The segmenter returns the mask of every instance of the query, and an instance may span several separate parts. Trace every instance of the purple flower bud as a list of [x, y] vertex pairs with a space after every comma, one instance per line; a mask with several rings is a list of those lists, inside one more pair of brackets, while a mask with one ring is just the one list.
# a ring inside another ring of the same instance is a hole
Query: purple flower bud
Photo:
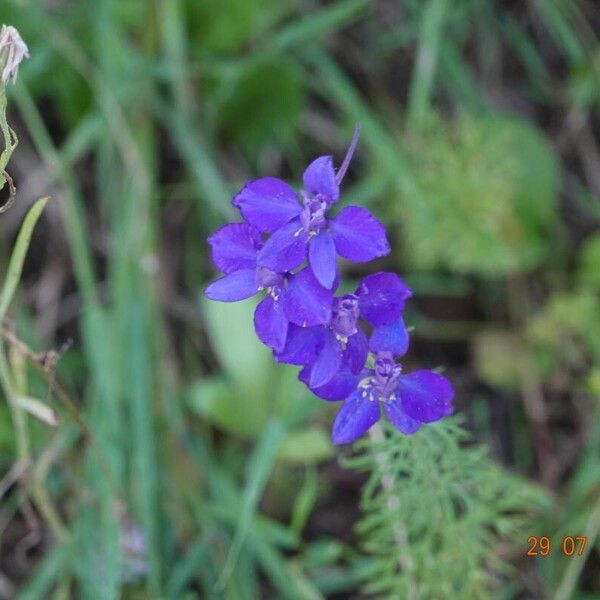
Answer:
[[359, 305], [359, 299], [355, 294], [350, 294], [334, 299], [332, 313], [331, 328], [335, 335], [341, 338], [347, 338], [353, 335], [357, 332], [357, 323], [360, 312]]

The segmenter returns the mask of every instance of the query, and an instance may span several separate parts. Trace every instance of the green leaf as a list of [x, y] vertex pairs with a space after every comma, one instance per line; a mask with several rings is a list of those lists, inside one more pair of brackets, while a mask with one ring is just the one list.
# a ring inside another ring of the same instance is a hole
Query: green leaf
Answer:
[[67, 542], [63, 542], [53, 547], [52, 551], [47, 553], [36, 567], [34, 572], [30, 574], [25, 585], [21, 588], [16, 596], [18, 600], [37, 600], [40, 598], [49, 597], [50, 590], [71, 558], [73, 549], [72, 545]]
[[328, 5], [320, 6], [319, 10], [307, 12], [299, 19], [292, 20], [264, 44], [267, 50], [279, 51], [295, 47], [302, 47], [316, 42], [318, 37], [327, 34], [331, 34], [360, 19], [370, 9], [369, 0], [339, 0]]
[[242, 388], [238, 389], [234, 384], [220, 377], [210, 377], [192, 384], [185, 394], [186, 404], [208, 422], [217, 427], [231, 434], [251, 438], [256, 437], [263, 429], [265, 424], [269, 417], [269, 413], [265, 399], [245, 394]]
[[526, 352], [524, 348], [524, 341], [515, 334], [505, 331], [485, 330], [476, 335], [473, 341], [473, 351], [475, 368], [479, 377], [484, 381], [493, 386], [513, 390], [518, 389], [522, 375], [522, 365]]
[[248, 533], [252, 518], [276, 460], [277, 451], [285, 431], [281, 422], [273, 420], [269, 422], [248, 463], [247, 481], [242, 500], [237, 528], [220, 579], [220, 585], [224, 586], [232, 574]]
[[594, 234], [587, 239], [580, 251], [578, 259], [578, 270], [577, 274], [578, 282], [582, 285], [589, 286], [600, 291], [600, 234]]
[[280, 448], [280, 459], [286, 462], [300, 464], [315, 464], [328, 459], [333, 455], [333, 447], [328, 436], [321, 428], [315, 427], [309, 427], [297, 431], [291, 432], [284, 438]]
[[12, 426], [12, 422], [7, 403], [3, 402], [0, 405], [0, 451], [4, 457], [12, 457], [12, 453], [14, 452], [15, 438], [15, 431]]
[[289, 141], [297, 130], [299, 120], [305, 104], [301, 81], [297, 68], [292, 62], [283, 58], [276, 57], [254, 61], [238, 72], [234, 81], [224, 80], [225, 92], [219, 86], [215, 91], [216, 96], [224, 96], [224, 100], [218, 105], [217, 114], [220, 129], [225, 139], [240, 142], [249, 153], [256, 152], [263, 145], [277, 142], [284, 144]]
[[195, 0], [187, 0], [186, 12], [189, 16], [191, 45], [204, 53], [208, 52], [212, 54], [231, 54], [255, 38], [259, 39], [264, 37], [266, 29], [277, 21], [281, 15], [288, 11], [292, 4], [289, 0], [223, 0], [219, 2], [199, 2]]
[[299, 538], [306, 523], [311, 514], [317, 500], [319, 493], [319, 482], [316, 470], [315, 468], [309, 468], [306, 472], [306, 476], [304, 482], [297, 495], [293, 506], [290, 526], [290, 530]]
[[582, 289], [572, 292], [554, 293], [547, 302], [529, 321], [526, 333], [527, 337], [534, 346], [551, 352], [554, 359], [575, 365], [581, 365], [586, 360], [581, 351], [585, 348], [600, 361], [600, 306], [596, 295], [593, 290]]
[[17, 238], [13, 252], [10, 259], [2, 290], [0, 292], [0, 323], [2, 323], [15, 292], [21, 276], [24, 261], [30, 242], [34, 228], [49, 198], [46, 197], [39, 200], [31, 207], [26, 216]]
[[203, 306], [212, 346], [226, 375], [239, 386], [246, 398], [251, 397], [253, 402], [258, 398], [264, 397], [268, 384], [269, 367], [272, 361], [269, 350], [259, 342], [254, 331], [253, 322], [253, 313], [256, 306], [256, 301], [251, 300], [235, 303], [223, 303], [204, 300]]

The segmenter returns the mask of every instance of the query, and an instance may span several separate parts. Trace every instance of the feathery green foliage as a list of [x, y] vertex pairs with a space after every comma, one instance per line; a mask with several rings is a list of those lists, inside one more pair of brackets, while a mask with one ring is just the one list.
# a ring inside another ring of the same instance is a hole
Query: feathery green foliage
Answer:
[[505, 471], [489, 458], [486, 447], [469, 445], [469, 436], [454, 418], [424, 428], [411, 437], [404, 436], [388, 424], [374, 431], [370, 438], [356, 443], [357, 455], [345, 460], [345, 466], [368, 474], [368, 481], [363, 488], [361, 506], [365, 514], [356, 528], [370, 561], [364, 572], [366, 591], [385, 598], [435, 599], [440, 598], [489, 598], [491, 593], [512, 571], [502, 557], [523, 546], [523, 532], [530, 531], [540, 510], [548, 507], [548, 498], [542, 490]]

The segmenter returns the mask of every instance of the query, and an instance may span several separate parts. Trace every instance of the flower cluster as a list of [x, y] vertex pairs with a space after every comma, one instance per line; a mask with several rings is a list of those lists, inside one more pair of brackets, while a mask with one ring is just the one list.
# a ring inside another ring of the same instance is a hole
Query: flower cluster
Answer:
[[[224, 274], [204, 291], [211, 300], [234, 302], [259, 294], [264, 296], [255, 310], [254, 325], [259, 340], [270, 348], [276, 361], [301, 366], [299, 377], [319, 398], [331, 401], [344, 400], [333, 426], [332, 438], [335, 443], [350, 443], [364, 433], [380, 418], [381, 405], [390, 420], [404, 434], [412, 434], [424, 424], [438, 420], [452, 413], [453, 387], [446, 378], [432, 371], [420, 370], [405, 375], [397, 361], [408, 350], [409, 338], [402, 316], [406, 300], [413, 294], [399, 276], [390, 272], [379, 272], [366, 276], [352, 293], [337, 295], [340, 279], [336, 255], [353, 262], [366, 262], [388, 254], [390, 249], [384, 226], [364, 207], [347, 205], [334, 216], [330, 214], [340, 197], [340, 186], [357, 144], [359, 133], [358, 127], [343, 162], [336, 173], [331, 155], [318, 157], [303, 172], [303, 188], [298, 194], [284, 181], [270, 177], [249, 181], [231, 201], [240, 212], [244, 221], [225, 225], [209, 237], [213, 263]], [[370, 331], [370, 337], [365, 332], [365, 323]]]

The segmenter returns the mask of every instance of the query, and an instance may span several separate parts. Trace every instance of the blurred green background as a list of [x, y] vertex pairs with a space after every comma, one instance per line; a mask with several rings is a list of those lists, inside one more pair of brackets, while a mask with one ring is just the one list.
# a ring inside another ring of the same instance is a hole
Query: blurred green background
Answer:
[[[337, 0], [0, 0], [0, 21], [17, 27], [32, 53], [9, 92], [9, 121], [21, 140], [8, 168], [19, 188], [15, 205], [0, 217], [0, 279], [27, 209], [41, 196], [52, 196], [33, 235], [21, 283], [3, 331], [11, 368], [22, 392], [54, 408], [58, 425], [26, 416], [27, 449], [20, 448], [6, 402], [0, 403], [0, 598], [366, 598], [600, 598], [600, 141], [600, 7], [595, 0]], [[456, 385], [460, 422], [386, 447], [396, 457], [405, 504], [371, 503], [373, 490], [385, 485], [381, 461], [368, 462], [369, 443], [356, 450], [364, 460], [338, 461], [354, 451], [329, 445], [329, 428], [336, 407], [313, 398], [296, 379], [296, 369], [275, 365], [252, 331], [252, 301], [231, 305], [203, 302], [200, 290], [215, 276], [204, 240], [217, 226], [235, 217], [229, 199], [247, 179], [271, 174], [297, 184], [306, 163], [319, 154], [333, 154], [338, 165], [357, 122], [364, 127], [360, 145], [344, 185], [342, 202], [368, 205], [388, 226], [394, 253], [372, 265], [342, 268], [350, 281], [376, 269], [401, 272], [415, 292], [405, 319], [414, 329], [409, 363], [413, 368], [443, 366]], [[441, 488], [452, 490], [454, 515], [433, 531], [418, 518]], [[382, 546], [378, 524], [397, 521], [412, 523], [413, 562], [398, 561], [405, 549], [396, 537]], [[560, 553], [563, 536], [588, 535], [584, 556], [569, 558]], [[529, 535], [552, 536], [551, 556], [526, 557]], [[440, 471], [439, 480], [418, 471], [425, 463]], [[41, 352], [62, 351], [56, 369]]]

